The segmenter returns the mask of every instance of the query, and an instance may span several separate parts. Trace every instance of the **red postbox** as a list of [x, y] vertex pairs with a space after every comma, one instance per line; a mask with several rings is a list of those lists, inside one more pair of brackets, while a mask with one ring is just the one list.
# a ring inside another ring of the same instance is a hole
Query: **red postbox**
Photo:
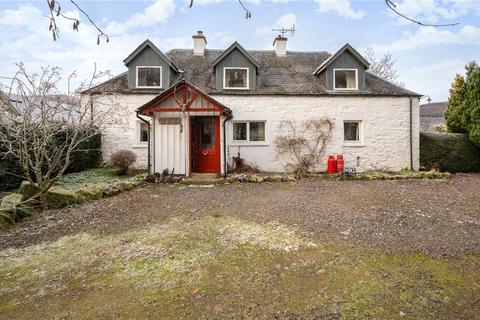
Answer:
[[334, 174], [336, 173], [337, 165], [337, 161], [333, 155], [330, 155], [328, 158], [327, 169], [327, 173], [330, 174]]
[[344, 165], [344, 160], [343, 155], [337, 155], [336, 164], [336, 173], [343, 173]]

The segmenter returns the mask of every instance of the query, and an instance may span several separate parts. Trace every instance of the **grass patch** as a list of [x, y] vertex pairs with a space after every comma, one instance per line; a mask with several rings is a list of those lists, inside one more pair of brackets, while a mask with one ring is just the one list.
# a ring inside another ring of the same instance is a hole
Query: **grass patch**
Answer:
[[116, 182], [129, 181], [136, 181], [145, 177], [145, 172], [139, 171], [133, 171], [131, 175], [118, 176], [117, 173], [118, 169], [114, 167], [105, 167], [99, 168], [91, 169], [76, 173], [71, 173], [64, 176], [57, 182], [56, 186], [71, 190], [101, 185], [106, 185], [111, 184]]
[[346, 245], [318, 243], [297, 231], [278, 224], [261, 225], [221, 216], [192, 220], [178, 218], [167, 224], [110, 236], [76, 235], [22, 249], [9, 249], [0, 251], [0, 318], [115, 318], [168, 318], [174, 315], [178, 318], [243, 318], [247, 316], [258, 318], [316, 318], [337, 317], [349, 319], [398, 319], [404, 315], [409, 319], [474, 318], [479, 314], [480, 280], [480, 257], [475, 255], [444, 259], [436, 259], [422, 255], [388, 255], [376, 250]]

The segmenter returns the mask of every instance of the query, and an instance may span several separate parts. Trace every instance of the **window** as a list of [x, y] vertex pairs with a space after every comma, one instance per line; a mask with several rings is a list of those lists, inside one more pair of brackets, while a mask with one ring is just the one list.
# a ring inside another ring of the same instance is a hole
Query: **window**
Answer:
[[257, 121], [251, 121], [247, 122], [233, 122], [233, 140], [236, 141], [261, 142], [265, 142], [265, 122]]
[[344, 124], [344, 141], [353, 142], [360, 142], [360, 121], [345, 121]]
[[337, 90], [354, 90], [358, 89], [357, 78], [357, 69], [334, 69], [334, 89]]
[[249, 68], [224, 68], [224, 78], [223, 89], [249, 89]]
[[141, 88], [162, 88], [162, 66], [137, 66], [137, 70], [136, 87]]
[[233, 123], [233, 140], [238, 141], [247, 141], [247, 124], [249, 123], [243, 122], [245, 123], [236, 122], [238, 123]]
[[149, 130], [148, 126], [147, 124], [142, 122], [141, 124], [140, 122], [140, 128], [139, 132], [140, 134], [139, 138], [139, 142], [148, 142]]
[[265, 122], [250, 122], [249, 125], [249, 141], [265, 141]]

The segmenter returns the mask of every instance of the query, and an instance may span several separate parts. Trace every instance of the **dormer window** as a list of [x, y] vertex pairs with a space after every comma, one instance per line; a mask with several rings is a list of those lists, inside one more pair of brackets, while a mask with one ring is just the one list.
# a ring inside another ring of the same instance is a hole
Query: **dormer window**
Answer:
[[335, 69], [333, 70], [334, 76], [333, 82], [334, 84], [334, 90], [357, 90], [358, 88], [358, 73], [357, 69]]
[[224, 73], [223, 89], [236, 89], [245, 90], [249, 89], [249, 68], [236, 68], [226, 67], [223, 69]]
[[162, 88], [162, 66], [136, 66], [136, 88]]

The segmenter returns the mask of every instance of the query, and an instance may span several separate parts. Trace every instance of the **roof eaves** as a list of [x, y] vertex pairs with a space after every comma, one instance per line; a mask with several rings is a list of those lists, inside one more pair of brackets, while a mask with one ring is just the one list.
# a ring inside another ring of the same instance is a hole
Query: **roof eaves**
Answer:
[[214, 67], [225, 57], [232, 51], [235, 49], [237, 49], [243, 54], [259, 69], [260, 65], [258, 61], [246, 50], [236, 41], [231, 45], [231, 46], [224, 51], [216, 58], [212, 61], [213, 68]]
[[315, 70], [313, 74], [317, 75], [325, 70], [331, 63], [337, 59], [337, 57], [347, 50], [351, 53], [367, 68], [368, 68], [370, 64], [363, 56], [348, 43], [346, 43], [343, 47], [334, 54], [331, 56], [326, 60]]
[[204, 91], [200, 89], [194, 85], [190, 82], [183, 78], [182, 78], [174, 84], [148, 102], [136, 109], [137, 113], [144, 109], [148, 107], [153, 103], [157, 101], [166, 95], [170, 94], [171, 91], [177, 86], [182, 83], [192, 87], [195, 90], [206, 96], [217, 104], [225, 109], [229, 110], [229, 108], [224, 105]]
[[148, 46], [149, 47], [157, 53], [162, 59], [166, 61], [169, 66], [177, 72], [178, 72], [178, 67], [157, 47], [153, 44], [153, 42], [148, 39], [146, 39], [143, 43], [138, 46], [128, 57], [123, 60], [124, 64], [125, 65], [126, 65], [132, 61], [140, 52]]
[[125, 76], [127, 73], [127, 71], [124, 72], [107, 80], [92, 87], [79, 92], [81, 94], [87, 94], [93, 91], [98, 88], [103, 86], [110, 82], [114, 81], [121, 77]]

